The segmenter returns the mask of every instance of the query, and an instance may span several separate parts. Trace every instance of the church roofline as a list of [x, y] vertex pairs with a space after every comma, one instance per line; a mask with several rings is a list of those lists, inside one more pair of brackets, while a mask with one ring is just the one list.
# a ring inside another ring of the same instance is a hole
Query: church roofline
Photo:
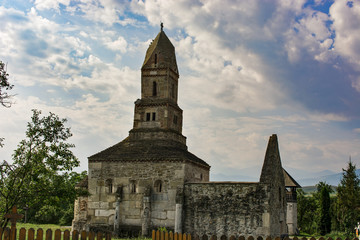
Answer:
[[166, 140], [141, 140], [131, 141], [129, 136], [127, 138], [120, 142], [108, 148], [87, 158], [89, 162], [159, 162], [163, 161], [174, 162], [185, 162], [192, 163], [210, 170], [210, 165], [190, 152], [185, 148], [181, 148], [178, 142]]
[[285, 182], [285, 186], [288, 187], [294, 187], [301, 188], [301, 185], [297, 183], [297, 181], [283, 168]]

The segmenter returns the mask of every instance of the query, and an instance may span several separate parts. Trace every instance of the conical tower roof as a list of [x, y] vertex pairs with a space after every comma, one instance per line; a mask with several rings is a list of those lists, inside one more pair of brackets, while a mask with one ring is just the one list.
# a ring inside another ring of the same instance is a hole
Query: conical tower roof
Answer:
[[[163, 30], [162, 24], [161, 26], [161, 30], [160, 31], [156, 37], [151, 43], [148, 49], [147, 50], [144, 62], [143, 61], [142, 69], [149, 68], [157, 67], [158, 68], [164, 67], [168, 67], [172, 68], [176, 73], [177, 71], [177, 65], [176, 61], [175, 48]], [[151, 61], [154, 54], [158, 55], [157, 60], [158, 58], [158, 60], [157, 64], [152, 61]], [[153, 65], [156, 64], [156, 66]]]

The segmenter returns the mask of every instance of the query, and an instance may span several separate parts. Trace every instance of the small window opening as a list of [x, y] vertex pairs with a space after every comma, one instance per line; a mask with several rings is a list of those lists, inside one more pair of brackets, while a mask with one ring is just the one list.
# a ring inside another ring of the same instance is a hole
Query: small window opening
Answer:
[[157, 54], [155, 54], [155, 56], [154, 63], [157, 64]]
[[152, 114], [152, 121], [155, 121], [156, 119], [156, 113], [154, 111]]
[[174, 84], [172, 84], [171, 95], [172, 98], [175, 98], [175, 88]]
[[279, 187], [279, 202], [281, 202], [281, 197], [282, 199], [281, 192], [281, 187]]
[[157, 84], [154, 80], [153, 85], [153, 96], [157, 96]]
[[150, 121], [151, 117], [150, 119], [151, 115], [150, 113], [146, 113], [146, 121]]
[[130, 184], [130, 193], [136, 193], [136, 182], [135, 181], [131, 181]]
[[160, 193], [161, 192], [163, 191], [163, 188], [161, 180], [157, 180], [154, 185], [155, 191], [156, 192]]
[[108, 189], [108, 193], [112, 193], [113, 191], [113, 184], [111, 179], [107, 179], [106, 181], [106, 185]]
[[177, 124], [178, 120], [178, 116], [174, 115], [173, 119], [173, 123], [176, 124]]

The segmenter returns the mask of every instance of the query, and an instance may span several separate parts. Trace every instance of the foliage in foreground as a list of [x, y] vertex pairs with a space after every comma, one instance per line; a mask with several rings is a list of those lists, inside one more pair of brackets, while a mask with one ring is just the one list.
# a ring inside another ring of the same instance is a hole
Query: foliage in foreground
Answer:
[[0, 63], [0, 104], [5, 107], [10, 107], [12, 103], [11, 100], [12, 95], [9, 95], [8, 91], [12, 89], [13, 87], [13, 85], [9, 83], [9, 78], [8, 80], [9, 75], [6, 70], [6, 65], [1, 60]]
[[56, 115], [52, 113], [44, 117], [41, 116], [41, 112], [37, 110], [33, 110], [33, 116], [27, 126], [26, 134], [26, 138], [20, 142], [13, 155], [13, 164], [4, 161], [0, 166], [0, 217], [0, 227], [6, 226], [8, 220], [4, 218], [5, 213], [9, 213], [15, 204], [21, 213], [26, 214], [29, 222], [44, 223], [55, 223], [70, 224], [73, 216], [73, 204], [76, 197], [80, 194], [85, 194], [74, 190], [75, 186], [80, 180], [86, 176], [86, 172], [80, 173], [71, 172], [73, 168], [79, 166], [79, 162], [70, 149], [75, 146], [67, 142], [68, 138], [72, 136], [69, 128], [65, 127], [66, 119], [61, 119]]
[[328, 236], [333, 233], [338, 234], [343, 233], [345, 237], [354, 237], [354, 228], [360, 220], [360, 181], [356, 173], [356, 167], [350, 160], [347, 167], [347, 168], [343, 170], [343, 177], [337, 189], [336, 195], [330, 196], [333, 190], [331, 186], [321, 181], [317, 186], [317, 191], [311, 196], [307, 195], [300, 189], [298, 189], [298, 225], [301, 231], [310, 235], [314, 235], [318, 234], [322, 236]]

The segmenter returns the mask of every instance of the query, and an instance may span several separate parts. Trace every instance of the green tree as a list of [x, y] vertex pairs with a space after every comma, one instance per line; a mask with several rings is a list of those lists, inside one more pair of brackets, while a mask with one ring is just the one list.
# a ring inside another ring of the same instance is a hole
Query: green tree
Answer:
[[[82, 192], [81, 188], [75, 190], [75, 185], [79, 183], [83, 179], [87, 176], [86, 170], [82, 173], [72, 172], [54, 176], [53, 182], [56, 187], [52, 188], [52, 192], [50, 196], [45, 198], [45, 201], [32, 203], [32, 201], [26, 203], [32, 206], [30, 210], [29, 208], [28, 218], [30, 222], [39, 223], [48, 223], [66, 225], [71, 225], [72, 220], [74, 215], [74, 200], [80, 195], [87, 195], [87, 192]], [[24, 205], [25, 203], [21, 204]]]
[[356, 173], [356, 166], [350, 160], [347, 169], [343, 169], [343, 176], [339, 185], [337, 189], [337, 217], [339, 224], [340, 230], [345, 231], [348, 236], [350, 236], [356, 224], [359, 220], [360, 213], [359, 209], [360, 205], [360, 184], [359, 186], [360, 181]]
[[316, 185], [317, 187], [317, 192], [318, 206], [319, 214], [318, 227], [321, 235], [323, 236], [326, 234], [331, 232], [331, 204], [330, 193], [333, 192], [333, 191], [330, 185], [329, 185], [324, 182], [320, 182]]
[[[10, 84], [8, 78], [9, 74], [6, 72], [5, 65], [1, 60], [0, 62], [0, 104], [5, 107], [10, 107], [12, 103], [11, 99], [12, 95], [9, 95], [7, 91], [11, 90], [13, 87], [14, 86]], [[4, 138], [1, 138], [0, 136], [0, 147], [3, 147], [4, 143], [3, 145]]]
[[8, 76], [9, 78], [9, 74], [6, 71], [6, 67], [4, 63], [1, 60], [0, 63], [0, 104], [4, 106], [5, 107], [10, 107], [12, 103], [11, 99], [12, 95], [9, 95], [7, 91], [11, 90], [13, 87], [13, 85], [9, 83]]
[[[79, 162], [70, 149], [74, 147], [74, 145], [66, 142], [72, 135], [69, 128], [65, 127], [66, 119], [59, 119], [59, 117], [52, 113], [45, 117], [41, 117], [41, 112], [37, 110], [33, 110], [33, 116], [27, 126], [26, 135], [26, 139], [22, 140], [13, 154], [13, 163], [11, 164], [5, 161], [0, 165], [0, 217], [8, 213], [13, 206], [23, 204], [28, 204], [31, 210], [35, 206], [41, 206], [45, 203], [51, 206], [57, 198], [59, 202], [68, 197], [69, 191], [63, 189], [63, 182], [67, 173], [75, 167], [79, 166]], [[0, 220], [0, 227], [7, 225], [7, 220], [2, 217]], [[73, 189], [69, 192], [76, 191]]]
[[297, 197], [298, 209], [297, 207], [298, 215], [298, 225], [300, 230], [307, 233], [312, 234], [316, 232], [317, 228], [316, 219], [314, 218], [314, 214], [317, 210], [317, 205], [315, 197], [311, 195], [309, 196], [305, 195], [305, 192], [301, 189], [297, 189]]

